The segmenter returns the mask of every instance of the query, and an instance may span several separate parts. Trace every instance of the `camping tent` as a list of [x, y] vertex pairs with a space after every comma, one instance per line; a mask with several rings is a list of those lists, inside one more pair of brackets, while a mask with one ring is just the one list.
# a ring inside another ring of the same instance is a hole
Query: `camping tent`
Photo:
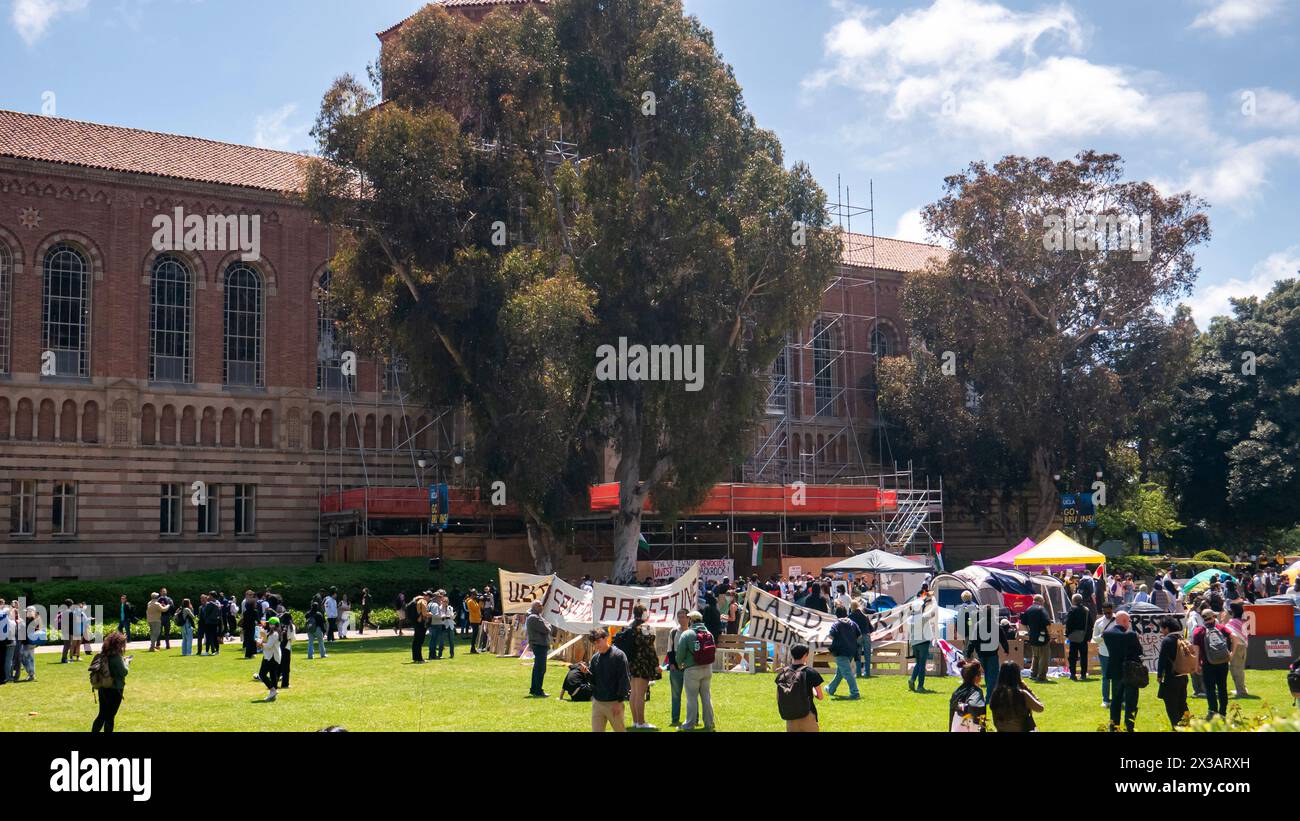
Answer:
[[973, 564], [984, 567], [1006, 569], [1012, 568], [1014, 558], [1034, 546], [1033, 540], [1026, 538], [1010, 550], [999, 555], [984, 559], [976, 560]]
[[932, 569], [927, 565], [878, 549], [874, 549], [847, 558], [833, 564], [824, 566], [823, 570], [830, 571], [887, 573], [929, 573]]
[[1292, 585], [1296, 584], [1298, 575], [1300, 577], [1300, 561], [1296, 562], [1281, 572], [1281, 575], [1286, 576]]
[[1016, 615], [1031, 605], [1033, 594], [1043, 594], [1050, 615], [1054, 620], [1065, 614], [1066, 607], [1063, 584], [1051, 576], [1033, 576], [1014, 570], [970, 566], [952, 573], [937, 575], [931, 585], [941, 607], [956, 607], [960, 602], [960, 595], [964, 590], [971, 593], [975, 603], [1005, 608]]
[[1199, 573], [1192, 577], [1183, 585], [1182, 590], [1184, 594], [1197, 591], [1203, 588], [1208, 588], [1213, 577], [1218, 576], [1220, 581], [1224, 581], [1231, 575], [1223, 570], [1211, 568]]
[[1057, 530], [1033, 547], [1014, 558], [1013, 563], [1017, 568], [1034, 567], [1059, 568], [1091, 564], [1102, 564], [1106, 562], [1105, 555], [1084, 546]]

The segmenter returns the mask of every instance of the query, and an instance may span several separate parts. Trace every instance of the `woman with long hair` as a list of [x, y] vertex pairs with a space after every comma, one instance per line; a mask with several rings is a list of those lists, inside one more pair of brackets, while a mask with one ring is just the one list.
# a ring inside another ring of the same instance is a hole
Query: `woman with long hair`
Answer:
[[653, 725], [646, 721], [645, 708], [650, 682], [661, 678], [662, 674], [659, 665], [654, 631], [645, 621], [646, 607], [640, 603], [634, 606], [634, 620], [628, 628], [633, 634], [633, 651], [628, 660], [631, 681], [629, 701], [633, 718], [633, 729], [656, 729]]
[[263, 658], [258, 676], [269, 692], [263, 701], [272, 702], [276, 700], [280, 675], [280, 666], [282, 659], [280, 643], [280, 623], [278, 617], [273, 616], [266, 621], [265, 633], [261, 643]]
[[981, 685], [983, 678], [982, 665], [977, 661], [971, 660], [962, 663], [960, 668], [962, 681], [950, 698], [949, 708], [949, 730], [954, 731], [971, 731], [971, 726], [978, 727], [977, 732], [984, 732], [987, 710], [985, 697]]
[[112, 686], [100, 688], [95, 691], [98, 697], [99, 705], [98, 714], [92, 724], [92, 732], [114, 732], [115, 719], [122, 702], [126, 676], [130, 673], [128, 668], [132, 657], [123, 655], [127, 642], [126, 635], [118, 630], [105, 636], [99, 655], [113, 680]]
[[1043, 711], [1043, 706], [1027, 685], [1022, 682], [1020, 664], [1009, 661], [1002, 664], [999, 673], [997, 686], [989, 696], [988, 705], [992, 715], [995, 728], [999, 732], [1036, 732], [1036, 726], [1032, 713]]
[[190, 598], [183, 598], [180, 611], [176, 614], [175, 621], [180, 625], [182, 634], [182, 656], [190, 656], [193, 651], [194, 632], [197, 620]]

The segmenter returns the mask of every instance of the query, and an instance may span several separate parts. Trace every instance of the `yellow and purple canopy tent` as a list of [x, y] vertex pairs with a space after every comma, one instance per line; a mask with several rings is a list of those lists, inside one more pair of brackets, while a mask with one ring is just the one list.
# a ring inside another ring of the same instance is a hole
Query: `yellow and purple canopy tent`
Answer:
[[1091, 565], [1106, 564], [1107, 558], [1104, 554], [1086, 547], [1057, 530], [1036, 545], [1022, 552], [1012, 560], [1016, 568], [1034, 568], [1063, 569]]

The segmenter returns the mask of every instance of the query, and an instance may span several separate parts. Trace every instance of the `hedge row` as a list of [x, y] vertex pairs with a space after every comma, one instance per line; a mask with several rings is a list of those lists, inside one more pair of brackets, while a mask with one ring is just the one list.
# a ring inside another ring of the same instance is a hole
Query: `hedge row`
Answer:
[[120, 594], [125, 593], [142, 623], [150, 593], [165, 587], [176, 602], [189, 597], [196, 607], [200, 593], [216, 590], [241, 596], [246, 588], [259, 592], [268, 589], [281, 596], [290, 609], [305, 610], [316, 592], [336, 586], [340, 594], [348, 594], [357, 615], [361, 587], [368, 587], [376, 608], [394, 608], [398, 592], [405, 592], [408, 596], [427, 588], [482, 588], [486, 582], [498, 585], [498, 566], [484, 562], [446, 561], [439, 570], [430, 571], [426, 559], [399, 559], [380, 562], [321, 564], [279, 567], [198, 571], [129, 577], [114, 580], [60, 581], [21, 584], [0, 582], [0, 596], [10, 600], [24, 596], [29, 603], [55, 607], [67, 599], [105, 607], [105, 619], [116, 622]]

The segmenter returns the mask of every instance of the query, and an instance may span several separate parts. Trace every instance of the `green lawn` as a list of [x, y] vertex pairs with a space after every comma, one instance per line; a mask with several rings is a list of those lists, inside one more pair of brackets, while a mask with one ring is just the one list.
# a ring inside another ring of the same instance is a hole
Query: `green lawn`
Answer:
[[[251, 679], [259, 661], [244, 660], [237, 644], [227, 644], [218, 657], [181, 657], [178, 649], [154, 654], [136, 651], [118, 724], [119, 731], [311, 731], [334, 723], [352, 730], [582, 731], [589, 728], [589, 705], [527, 698], [530, 663], [460, 652], [455, 659], [411, 665], [408, 639], [393, 638], [334, 643], [328, 659], [307, 661], [304, 642], [296, 643], [291, 685], [274, 704], [257, 703], [266, 690]], [[97, 710], [85, 674], [87, 663], [59, 665], [57, 654], [37, 654], [37, 682], [0, 686], [0, 731], [87, 730]], [[827, 699], [820, 708], [824, 731], [938, 731], [946, 728], [946, 702], [956, 678], [929, 679], [933, 693], [910, 694], [903, 677], [890, 675], [861, 681], [862, 701]], [[784, 729], [775, 709], [775, 688], [770, 675], [717, 674], [713, 679], [713, 698], [719, 731], [771, 731]], [[1106, 719], [1100, 704], [1100, 683], [1074, 683], [1067, 681], [1033, 686], [1047, 706], [1038, 723], [1043, 731], [1095, 731]], [[1269, 705], [1285, 709], [1291, 705], [1283, 671], [1249, 672], [1252, 698], [1233, 702], [1252, 714]], [[1138, 719], [1140, 731], [1165, 730], [1164, 711], [1153, 686], [1143, 692]], [[653, 687], [647, 717], [663, 728], [669, 724], [669, 692], [666, 678]], [[548, 675], [547, 691], [557, 695], [565, 667], [555, 664]], [[1205, 701], [1192, 699], [1193, 713], [1204, 713]]]

